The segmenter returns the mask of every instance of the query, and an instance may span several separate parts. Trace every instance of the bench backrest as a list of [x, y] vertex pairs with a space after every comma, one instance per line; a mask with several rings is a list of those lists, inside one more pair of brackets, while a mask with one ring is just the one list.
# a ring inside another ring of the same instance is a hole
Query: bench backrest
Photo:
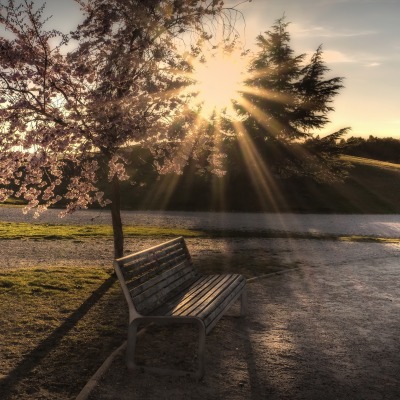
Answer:
[[190, 285], [198, 277], [199, 273], [193, 266], [191, 258], [185, 243], [184, 239], [181, 237], [143, 251], [115, 260], [114, 266], [122, 288], [131, 311], [146, 315], [163, 304], [176, 293], [177, 294]]

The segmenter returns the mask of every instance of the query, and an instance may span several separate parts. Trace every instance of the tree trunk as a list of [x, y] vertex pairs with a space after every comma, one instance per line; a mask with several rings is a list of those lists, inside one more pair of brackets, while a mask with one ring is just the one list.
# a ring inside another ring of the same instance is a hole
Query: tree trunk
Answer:
[[111, 205], [112, 225], [113, 229], [114, 249], [114, 257], [119, 258], [123, 256], [124, 239], [122, 225], [121, 215], [120, 192], [120, 186], [118, 178], [115, 175], [111, 183], [112, 187], [112, 201]]

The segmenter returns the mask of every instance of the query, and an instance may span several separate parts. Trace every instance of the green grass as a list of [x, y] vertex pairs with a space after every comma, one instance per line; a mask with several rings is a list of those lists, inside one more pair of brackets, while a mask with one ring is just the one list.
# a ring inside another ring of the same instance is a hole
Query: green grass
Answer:
[[[278, 238], [329, 240], [398, 243], [400, 238], [383, 238], [371, 236], [366, 236], [323, 234], [290, 232], [269, 230], [265, 231], [254, 231], [226, 230], [222, 231], [206, 230], [202, 231], [185, 229], [152, 227], [142, 226], [125, 226], [124, 231], [125, 237], [147, 237], [149, 236], [163, 238], [182, 236], [188, 238], [267, 238], [271, 239]], [[112, 227], [107, 225], [60, 225], [0, 222], [0, 240], [14, 239], [53, 240], [77, 240], [85, 238], [89, 239], [93, 239], [101, 237], [112, 237]]]
[[24, 204], [23, 203], [13, 199], [8, 199], [6, 202], [0, 203], [0, 207], [6, 207], [23, 208], [24, 206]]
[[[108, 225], [62, 225], [19, 223], [4, 222], [0, 222], [0, 239], [36, 239], [59, 240], [67, 239], [72, 240], [83, 238], [112, 237], [112, 227]], [[204, 235], [203, 232], [191, 230], [174, 228], [149, 227], [145, 226], [125, 226], [124, 231], [125, 237], [146, 236], [169, 237], [183, 236], [186, 237], [198, 237]]]
[[101, 281], [110, 276], [109, 272], [103, 269], [95, 268], [71, 268], [55, 268], [50, 270], [46, 268], [26, 268], [28, 269], [9, 270], [11, 271], [3, 270], [0, 274], [0, 295], [8, 294], [9, 295], [27, 296], [39, 293], [45, 296], [53, 296], [63, 291], [62, 297], [64, 298], [67, 293], [74, 295], [78, 291], [82, 289], [88, 289], [92, 285], [96, 285]]
[[396, 164], [350, 156], [342, 156], [347, 161], [353, 166], [349, 169], [349, 176], [345, 181], [332, 184], [319, 183], [307, 178], [296, 178], [279, 181], [282, 197], [286, 203], [282, 206], [285, 212], [313, 213], [374, 214], [398, 214], [400, 210], [400, 191], [394, 189], [400, 187], [400, 165]]
[[399, 164], [372, 159], [365, 158], [361, 157], [347, 155], [343, 155], [341, 158], [344, 160], [354, 164], [359, 164], [363, 165], [372, 166], [384, 169], [388, 169], [400, 171], [400, 164]]

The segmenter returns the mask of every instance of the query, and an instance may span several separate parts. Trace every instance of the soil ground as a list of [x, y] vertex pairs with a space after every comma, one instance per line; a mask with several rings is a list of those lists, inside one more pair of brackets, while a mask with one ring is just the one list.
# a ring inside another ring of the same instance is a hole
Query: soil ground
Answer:
[[[90, 400], [175, 399], [277, 399], [326, 399], [378, 400], [400, 399], [400, 343], [398, 339], [400, 326], [400, 270], [398, 261], [399, 245], [384, 245], [333, 243], [310, 241], [295, 241], [296, 255], [303, 262], [300, 268], [284, 274], [258, 280], [249, 284], [249, 315], [244, 321], [236, 316], [239, 310], [233, 309], [229, 316], [223, 318], [206, 339], [206, 375], [199, 383], [187, 378], [168, 377], [139, 372], [131, 373], [126, 370], [122, 354], [118, 356], [90, 396]], [[196, 338], [192, 331], [176, 330], [171, 329], [146, 333], [141, 340], [138, 360], [147, 364], [158, 365], [168, 364], [179, 368], [193, 366]]]

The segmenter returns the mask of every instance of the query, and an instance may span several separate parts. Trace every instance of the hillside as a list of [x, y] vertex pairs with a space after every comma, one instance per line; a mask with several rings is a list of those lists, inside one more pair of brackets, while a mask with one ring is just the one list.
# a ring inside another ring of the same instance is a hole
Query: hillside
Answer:
[[261, 189], [261, 184], [256, 188], [250, 179], [243, 179], [239, 181], [231, 181], [227, 178], [218, 178], [194, 173], [181, 176], [164, 176], [157, 180], [153, 177], [147, 180], [146, 185], [135, 189], [124, 184], [123, 204], [125, 208], [140, 209], [194, 210], [201, 211], [211, 210], [220, 211], [267, 212], [330, 213], [400, 213], [400, 164], [391, 163], [346, 155], [342, 157], [352, 165], [346, 182], [333, 184], [321, 184], [306, 178], [276, 179]]
[[331, 185], [320, 184], [304, 179], [299, 179], [285, 185], [286, 198], [289, 198], [290, 210], [301, 212], [325, 212], [348, 213], [400, 213], [400, 164], [396, 164], [352, 156], [342, 156], [345, 160], [351, 163], [352, 167], [349, 172], [349, 176], [345, 182]]

